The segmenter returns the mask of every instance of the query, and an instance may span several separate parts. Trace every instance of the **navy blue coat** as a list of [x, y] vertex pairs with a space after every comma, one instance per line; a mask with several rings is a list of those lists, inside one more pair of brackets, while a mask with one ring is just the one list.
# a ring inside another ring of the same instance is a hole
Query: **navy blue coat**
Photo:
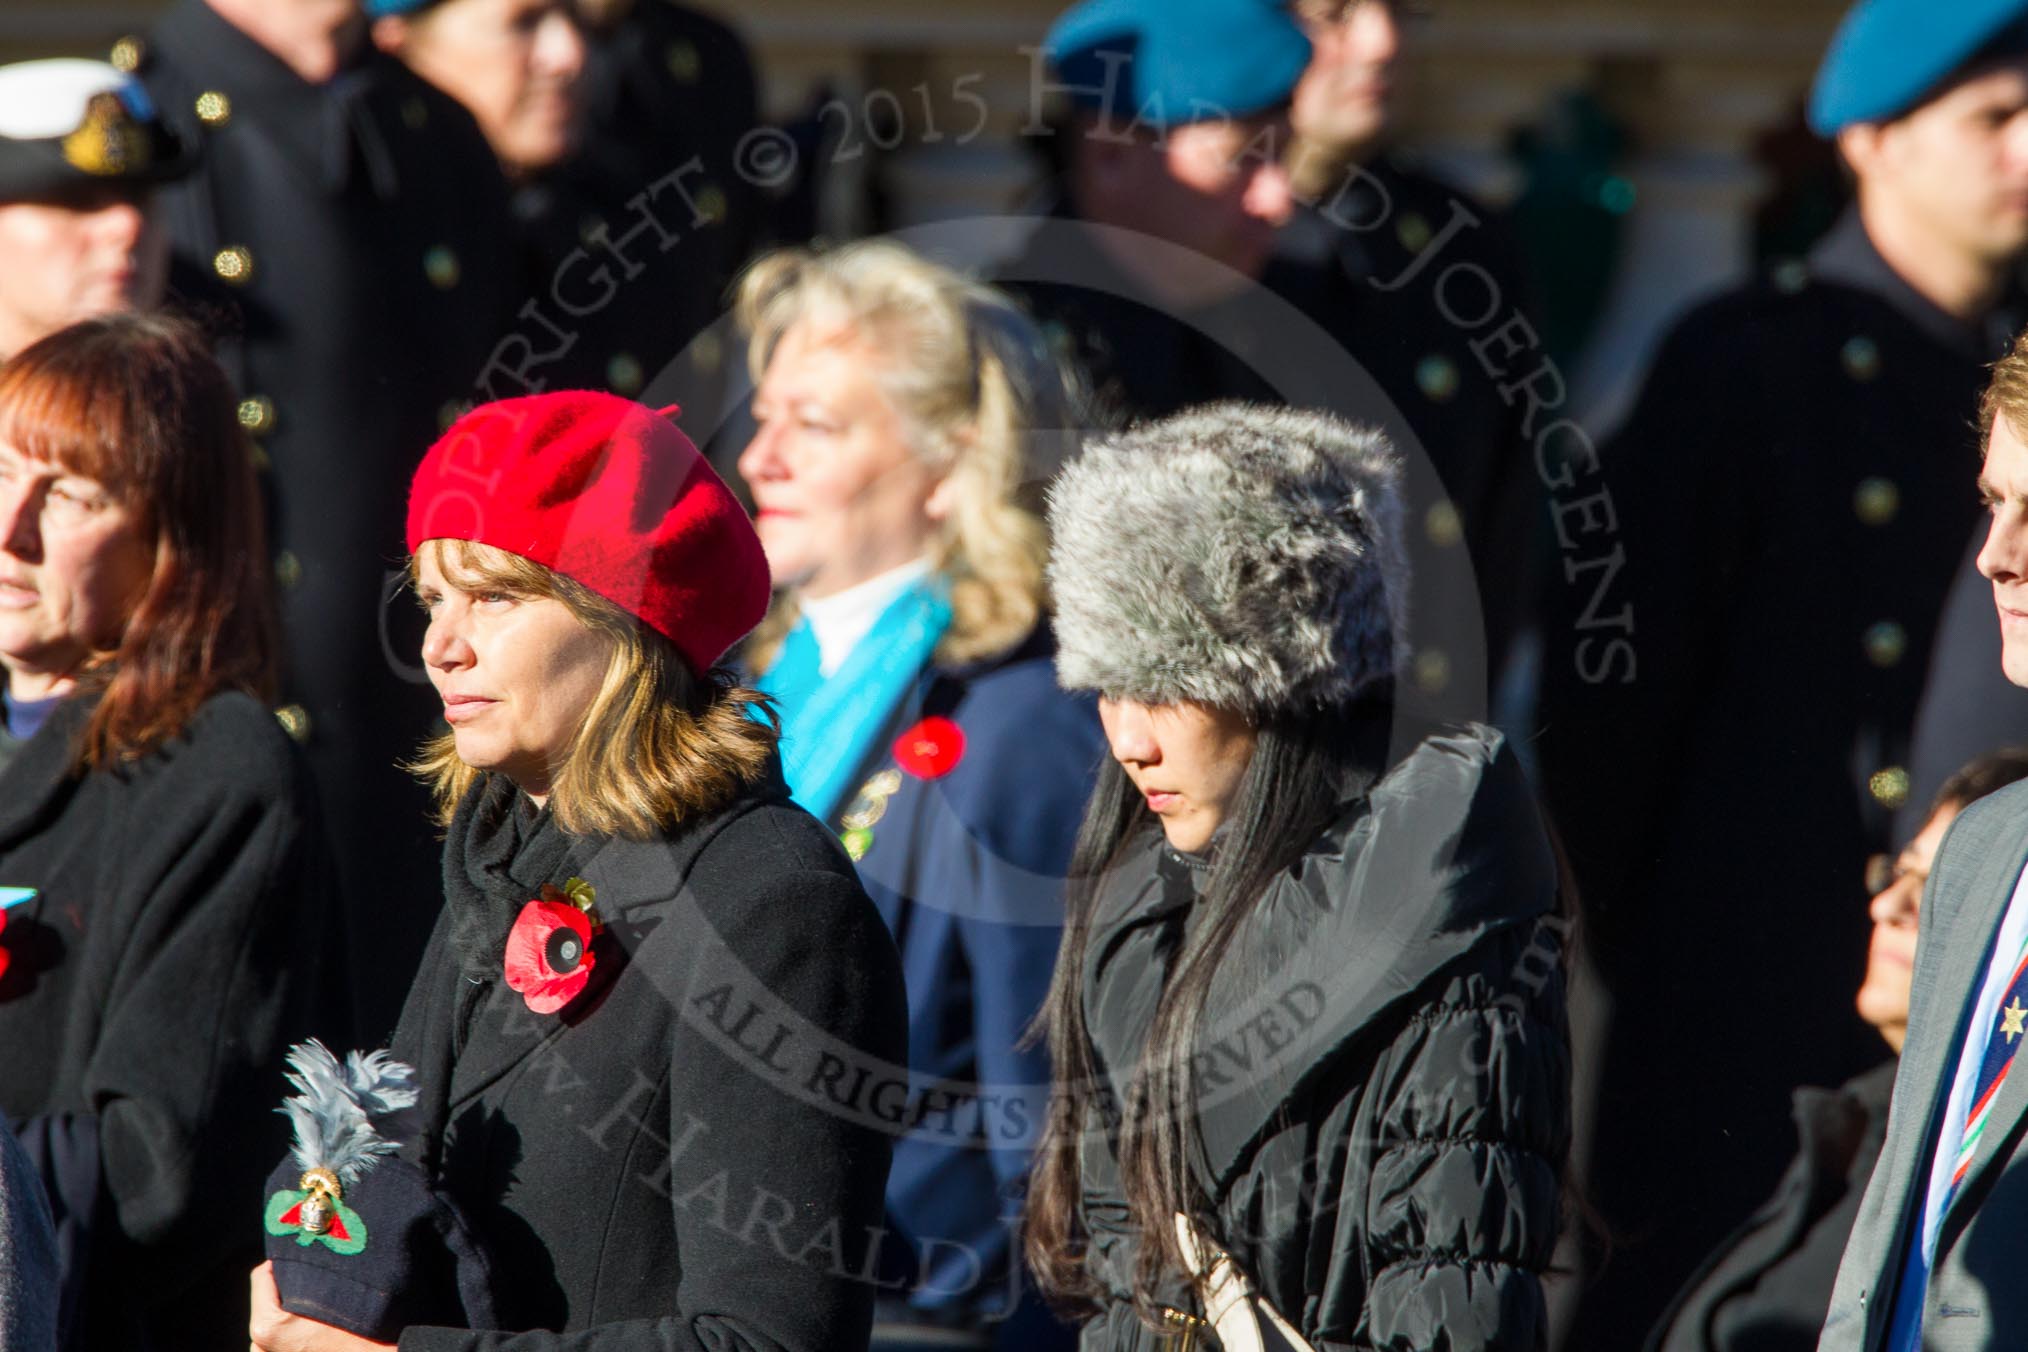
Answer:
[[[861, 880], [897, 939], [908, 993], [911, 1090], [873, 1086], [874, 1108], [898, 1129], [889, 1187], [882, 1319], [963, 1326], [1010, 1308], [1013, 1199], [1028, 1167], [1049, 1094], [1050, 1068], [1045, 1049], [1015, 1047], [1043, 1001], [1056, 960], [1063, 917], [1062, 881], [1104, 746], [1092, 697], [1065, 693], [1056, 685], [1051, 637], [1040, 629], [1008, 653], [975, 664], [929, 667], [861, 768], [862, 791], [831, 822], [857, 851]], [[926, 779], [903, 770], [894, 750], [897, 738], [928, 716], [949, 719], [963, 732], [963, 753], [946, 774]], [[1027, 1322], [1039, 1310], [1031, 1299], [1023, 1316], [1001, 1327], [1000, 1344], [1033, 1348], [1044, 1335]], [[856, 811], [877, 815], [865, 843], [845, 823]]]

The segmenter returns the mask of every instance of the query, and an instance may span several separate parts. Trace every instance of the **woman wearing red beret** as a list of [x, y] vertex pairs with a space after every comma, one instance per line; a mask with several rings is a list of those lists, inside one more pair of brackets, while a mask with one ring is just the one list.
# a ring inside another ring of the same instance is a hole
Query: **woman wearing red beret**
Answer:
[[[728, 490], [667, 418], [611, 395], [560, 393], [485, 405], [456, 423], [423, 461], [412, 490], [407, 531], [416, 591], [430, 618], [422, 655], [450, 727], [421, 758], [443, 810], [445, 904], [392, 1045], [422, 1091], [420, 1164], [481, 1240], [490, 1267], [494, 1330], [403, 1327], [401, 1349], [840, 1349], [866, 1344], [874, 1289], [859, 1277], [877, 1235], [890, 1146], [875, 1120], [839, 1110], [823, 1084], [881, 1073], [903, 1053], [903, 993], [893, 946], [835, 838], [787, 799], [770, 724], [749, 716], [756, 698], [715, 666], [764, 613], [770, 585], [758, 539]], [[384, 1346], [289, 1311], [266, 1265], [254, 1273], [253, 1343], [269, 1351]], [[373, 1272], [369, 1234], [358, 1272]]]

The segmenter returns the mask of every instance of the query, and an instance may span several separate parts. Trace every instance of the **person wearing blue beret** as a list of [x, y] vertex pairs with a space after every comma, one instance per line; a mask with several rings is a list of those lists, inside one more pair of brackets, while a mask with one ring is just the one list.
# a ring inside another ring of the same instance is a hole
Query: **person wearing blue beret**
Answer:
[[[1965, 546], [1939, 628], [1910, 752], [1911, 799], [1898, 820], [1903, 834], [1920, 824], [1915, 812], [1953, 767], [1995, 743], [2028, 743], [2028, 692], [2007, 682], [2000, 665], [2000, 635], [1993, 621], [1990, 586], [1974, 562], [1985, 534], [1982, 522]], [[1889, 13], [1873, 20], [1870, 28], [1854, 22], [1846, 45], [1860, 44], [1871, 57], [1863, 72], [1882, 86], [1909, 78], [1886, 54], [1896, 43], [1915, 40], [1914, 7], [1880, 7]], [[1859, 77], [1861, 62], [1857, 57], [1846, 64], [1855, 68], [1839, 80], [1819, 83], [1818, 102], [1833, 116], [1841, 116], [1867, 92]], [[1969, 7], [2001, 27], [2000, 41], [2024, 46], [2022, 5], [1984, 2]]]
[[518, 181], [556, 166], [578, 147], [586, 46], [573, 6], [562, 0], [364, 0], [375, 44], [463, 105], [478, 124], [509, 178]]
[[[1411, 432], [1421, 450], [1408, 492], [1412, 514], [1450, 524], [1412, 544], [1414, 646], [1425, 655], [1421, 692], [1464, 718], [1483, 713], [1522, 613], [1527, 549], [1542, 495], [1518, 429], [1528, 406], [1482, 370], [1467, 329], [1447, 318], [1429, 283], [1448, 266], [1469, 264], [1492, 283], [1500, 323], [1518, 312], [1522, 292], [1503, 232], [1452, 189], [1383, 148], [1403, 20], [1397, 0], [1185, 0], [1084, 0], [1060, 16], [1033, 56], [1030, 128], [1043, 131], [1047, 97], [1066, 107], [1040, 147], [1057, 168], [1053, 209], [998, 278], [1027, 301], [1057, 346], [1085, 372], [1099, 421], [1125, 422], [1220, 398], [1318, 408]], [[1442, 267], [1417, 267], [1441, 252]]]
[[[1441, 656], [1453, 687], [1468, 685], [1467, 654], [1485, 653], [1487, 686], [1495, 688], [1526, 616], [1533, 542], [1544, 514], [1543, 491], [1530, 454], [1537, 409], [1515, 386], [1546, 359], [1532, 330], [1546, 327], [1530, 301], [1515, 240], [1502, 214], [1476, 200], [1394, 136], [1397, 98], [1416, 35], [1411, 0], [1291, 0], [1291, 10], [1312, 42], [1314, 55], [1292, 98], [1289, 167], [1296, 204], [1263, 282], [1317, 324], [1377, 387], [1367, 406], [1348, 390], [1333, 401], [1333, 411], [1359, 421], [1406, 423], [1435, 469], [1440, 486], [1409, 488], [1412, 515], [1456, 520], [1460, 540], [1417, 557], [1410, 584], [1424, 672]], [[1490, 318], [1482, 325], [1464, 325], [1447, 276], [1470, 275]], [[1473, 343], [1519, 316], [1526, 339], [1509, 352], [1487, 357]], [[1452, 572], [1464, 554], [1482, 606], [1450, 626], [1461, 578]]]
[[[1310, 43], [1289, 13], [1269, 0], [1082, 0], [1059, 17], [1033, 55], [1029, 130], [1050, 133], [1039, 146], [1058, 171], [1054, 207], [1000, 277], [1029, 303], [1056, 342], [1084, 367], [1102, 412], [1118, 418], [1159, 414], [1215, 397], [1275, 398], [1234, 329], [1266, 326], [1249, 303], [1292, 206], [1287, 172], [1288, 104], [1311, 56]], [[1067, 109], [1052, 125], [1045, 116], [1052, 103]]]
[[716, 336], [690, 352], [691, 342], [721, 315], [728, 286], [751, 249], [762, 214], [761, 191], [739, 165], [743, 140], [759, 127], [757, 83], [750, 55], [738, 34], [715, 16], [666, 0], [364, 0], [374, 44], [465, 106], [484, 132], [513, 188], [507, 232], [517, 249], [522, 306], [501, 343], [520, 355], [479, 372], [480, 391], [496, 399], [556, 388], [602, 389], [629, 398], [663, 377], [693, 419], [709, 423], [725, 347]]
[[[1912, 732], [1946, 597], [1976, 523], [1977, 408], [1986, 370], [2028, 313], [2016, 276], [2028, 245], [2028, 2], [1861, 0], [1831, 39], [1808, 106], [1812, 127], [1834, 142], [1855, 189], [1855, 204], [1812, 251], [1695, 306], [1664, 336], [1629, 416], [1598, 445], [1566, 446], [1551, 482], [1558, 551], [1544, 578], [1538, 764], [1581, 887], [1593, 957], [1612, 1002], [1593, 1086], [1598, 1119], [1584, 1177], [1619, 1244], [1580, 1304], [1574, 1347], [1638, 1347], [1671, 1294], [1774, 1187], [1788, 1153], [1792, 1090], [1847, 1082], [1877, 1059], [1876, 1043], [1845, 997], [1865, 945], [1845, 920], [1864, 900], [1861, 863], [1895, 840], [1895, 811], [1934, 792], [1910, 775]], [[1754, 842], [1714, 878], [1714, 841]]]

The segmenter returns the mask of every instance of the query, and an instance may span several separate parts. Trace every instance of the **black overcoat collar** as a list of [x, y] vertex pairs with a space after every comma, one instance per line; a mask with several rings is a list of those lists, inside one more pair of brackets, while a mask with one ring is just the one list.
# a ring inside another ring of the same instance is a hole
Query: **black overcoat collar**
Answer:
[[[672, 914], [682, 914], [688, 872], [711, 840], [742, 812], [764, 803], [788, 801], [777, 760], [762, 781], [729, 808], [680, 825], [650, 841], [578, 837], [552, 861], [551, 876], [532, 878], [524, 868], [511, 871], [516, 883], [528, 883], [531, 901], [545, 882], [559, 887], [573, 874], [592, 884], [600, 917], [611, 937], [585, 991], [557, 1014], [540, 1015], [511, 1008], [507, 1017], [472, 1019], [479, 1001], [520, 1000], [504, 986], [501, 964], [489, 961], [484, 975], [471, 971], [476, 945], [451, 941], [458, 920], [446, 912], [425, 958], [412, 1001], [420, 1005], [402, 1018], [414, 1041], [395, 1047], [396, 1055], [414, 1066], [422, 1089], [420, 1146], [433, 1160], [447, 1123], [456, 1111], [570, 1029], [593, 1016], [643, 940]], [[445, 873], [462, 866], [455, 837], [446, 844]], [[503, 955], [510, 915], [503, 923], [483, 922], [497, 931], [495, 949]], [[471, 793], [484, 795], [483, 781]]]
[[18, 745], [0, 773], [0, 854], [47, 830], [63, 812], [82, 776], [72, 768], [77, 740], [97, 702], [97, 694], [82, 693], [59, 703], [32, 737]]
[[2019, 287], [2010, 287], [1993, 312], [1970, 324], [1940, 308], [1893, 268], [1875, 247], [1856, 208], [1849, 209], [1809, 253], [1810, 273], [1818, 279], [1867, 293], [1886, 303], [1931, 340], [1983, 366], [1997, 358], [2017, 330], [2025, 307]]
[[[1275, 878], [1221, 962], [1207, 998], [1193, 1057], [1203, 1158], [1193, 1161], [1210, 1196], [1219, 1197], [1247, 1160], [1249, 1147], [1307, 1085], [1330, 1072], [1366, 1030], [1392, 1015], [1434, 975], [1498, 932], [1528, 929], [1556, 913], [1557, 875], [1535, 806], [1510, 763], [1513, 783], [1493, 783], [1475, 732], [1460, 729], [1426, 737], [1368, 793], [1350, 784], [1338, 817], [1296, 863]], [[1157, 961], [1153, 933], [1193, 900], [1189, 891], [1163, 885], [1159, 836], [1144, 841], [1101, 890], [1082, 976], [1088, 1019], [1109, 1090], [1119, 1104], [1127, 1103], [1159, 980], [1138, 1001], [1100, 1001], [1100, 983], [1139, 982], [1143, 964]], [[1465, 804], [1464, 816], [1426, 810], [1429, 802]]]

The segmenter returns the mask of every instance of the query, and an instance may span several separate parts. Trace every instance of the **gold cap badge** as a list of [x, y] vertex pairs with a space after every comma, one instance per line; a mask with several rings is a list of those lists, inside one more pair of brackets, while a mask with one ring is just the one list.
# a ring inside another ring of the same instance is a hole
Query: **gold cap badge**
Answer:
[[104, 91], [89, 98], [83, 123], [61, 141], [63, 158], [73, 167], [92, 176], [109, 177], [143, 172], [151, 166], [150, 138], [116, 93]]

